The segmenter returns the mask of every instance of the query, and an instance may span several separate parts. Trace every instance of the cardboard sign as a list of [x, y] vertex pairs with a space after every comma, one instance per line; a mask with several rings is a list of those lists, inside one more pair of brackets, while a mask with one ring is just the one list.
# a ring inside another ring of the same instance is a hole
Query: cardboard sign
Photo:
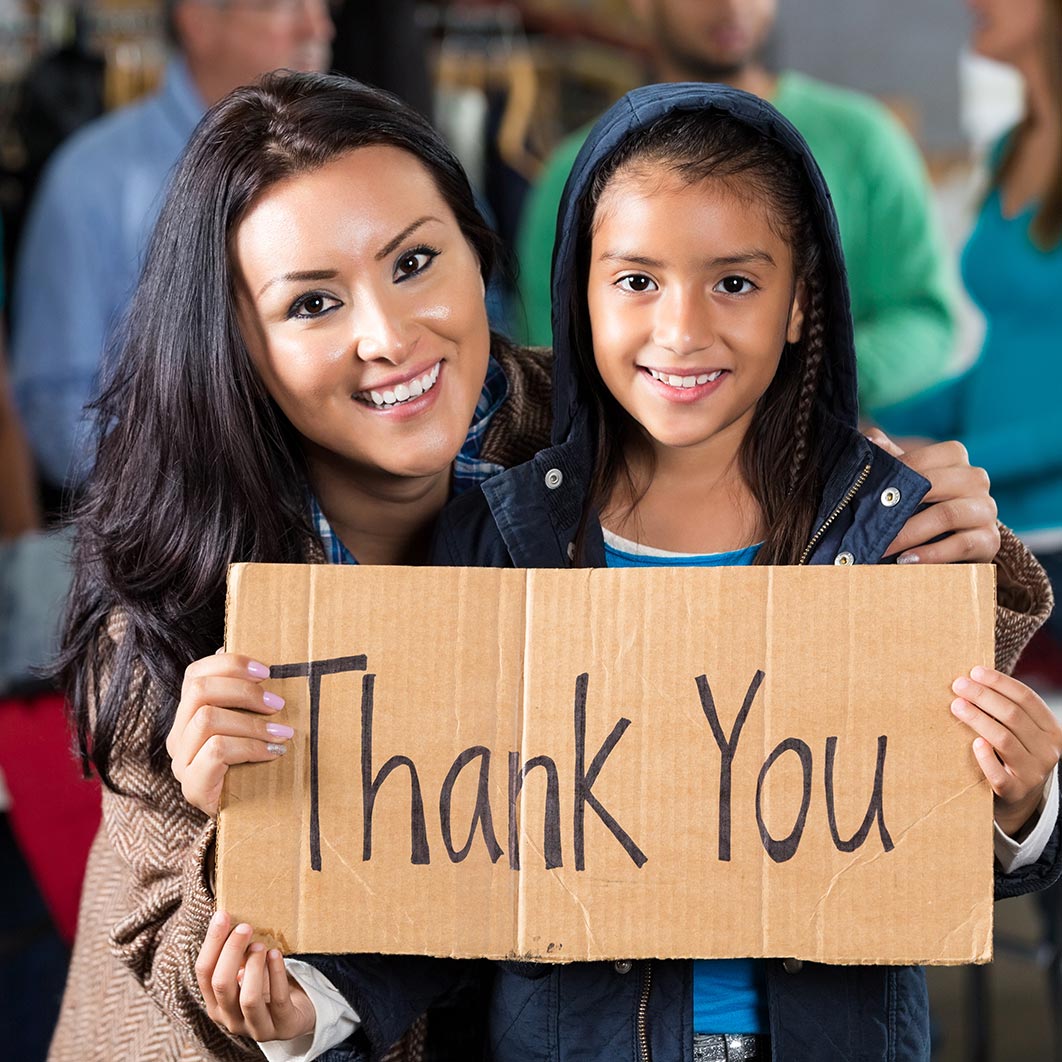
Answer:
[[272, 665], [271, 688], [288, 702], [277, 718], [297, 728], [286, 757], [230, 770], [219, 819], [218, 903], [289, 951], [376, 952], [561, 961], [650, 957], [789, 956], [836, 963], [981, 962], [992, 956], [992, 798], [972, 753], [973, 735], [949, 713], [952, 679], [993, 658], [994, 570], [989, 566], [518, 571], [367, 567], [246, 565], [230, 572], [226, 647]]

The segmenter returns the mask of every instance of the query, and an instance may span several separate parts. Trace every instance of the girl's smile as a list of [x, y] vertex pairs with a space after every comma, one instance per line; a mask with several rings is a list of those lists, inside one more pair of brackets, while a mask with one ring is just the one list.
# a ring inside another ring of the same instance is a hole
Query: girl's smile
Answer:
[[728, 461], [735, 455], [759, 401], [773, 379], [786, 343], [799, 341], [802, 323], [801, 288], [794, 278], [791, 250], [760, 205], [737, 184], [708, 180], [691, 183], [672, 173], [645, 178], [637, 172], [619, 172], [605, 190], [594, 218], [588, 284], [588, 303], [595, 363], [606, 388], [645, 433], [656, 450], [690, 449]]

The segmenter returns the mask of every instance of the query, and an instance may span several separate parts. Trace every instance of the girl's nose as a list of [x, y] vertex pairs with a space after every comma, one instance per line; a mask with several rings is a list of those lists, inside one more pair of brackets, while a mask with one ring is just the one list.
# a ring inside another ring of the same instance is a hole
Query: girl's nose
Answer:
[[654, 324], [653, 341], [655, 345], [679, 355], [688, 355], [711, 346], [714, 336], [707, 302], [699, 291], [685, 291], [674, 288], [658, 301]]

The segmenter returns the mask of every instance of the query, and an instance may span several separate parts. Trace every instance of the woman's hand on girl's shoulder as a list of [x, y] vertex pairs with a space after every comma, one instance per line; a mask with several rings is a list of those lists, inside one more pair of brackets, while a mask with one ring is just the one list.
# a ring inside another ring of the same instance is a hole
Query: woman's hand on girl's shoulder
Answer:
[[229, 916], [220, 910], [213, 918], [195, 964], [196, 976], [208, 1013], [212, 1020], [235, 1035], [248, 1036], [259, 1042], [289, 1040], [312, 1033], [316, 1023], [316, 1012], [312, 1001], [295, 979], [289, 976], [279, 949], [268, 949], [260, 942], [252, 942], [253, 928], [243, 923], [231, 928]]
[[224, 777], [229, 767], [239, 763], [272, 761], [286, 751], [286, 743], [294, 734], [293, 728], [269, 718], [285, 706], [282, 698], [261, 688], [261, 682], [269, 676], [268, 667], [245, 656], [220, 652], [194, 662], [185, 671], [181, 698], [166, 744], [173, 774], [181, 784], [185, 800], [210, 816], [216, 814]]
[[997, 506], [990, 493], [990, 480], [985, 469], [971, 465], [965, 447], [958, 441], [936, 442], [917, 440], [924, 445], [909, 449], [899, 446], [878, 428], [867, 431], [867, 439], [930, 481], [930, 489], [924, 499], [926, 507], [910, 518], [886, 551], [885, 557], [898, 555], [897, 563], [993, 563], [1001, 545], [997, 521]]
[[957, 696], [951, 703], [952, 713], [977, 735], [973, 743], [974, 754], [995, 795], [995, 820], [1004, 833], [1020, 840], [1023, 828], [1037, 812], [1045, 791], [1045, 784], [1062, 757], [1062, 725], [1045, 703], [1031, 688], [1016, 679], [989, 668], [976, 667], [969, 675], [958, 678], [952, 687]]

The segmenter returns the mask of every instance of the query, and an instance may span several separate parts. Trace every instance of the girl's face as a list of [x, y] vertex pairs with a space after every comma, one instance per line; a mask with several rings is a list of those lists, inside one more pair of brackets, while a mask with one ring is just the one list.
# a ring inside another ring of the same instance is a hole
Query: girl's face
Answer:
[[343, 462], [364, 478], [430, 477], [447, 471], [466, 436], [485, 377], [490, 344], [483, 285], [477, 258], [427, 169], [411, 154], [388, 145], [353, 150], [315, 171], [294, 176], [266, 190], [236, 229], [232, 250], [241, 330], [256, 368], [273, 399], [302, 436], [309, 461]]
[[967, 0], [973, 19], [971, 46], [979, 54], [995, 61], [1013, 64], [1020, 63], [1024, 57], [1042, 49], [1045, 30], [1046, 0]]
[[690, 448], [730, 458], [736, 453], [753, 417], [755, 406], [775, 375], [785, 343], [799, 340], [802, 322], [801, 297], [788, 244], [771, 229], [765, 207], [731, 192], [725, 184], [711, 180], [690, 184], [665, 171], [648, 177], [620, 172], [607, 187], [595, 213], [589, 273], [588, 298], [595, 361], [605, 385], [623, 408], [644, 430], [656, 448]]

